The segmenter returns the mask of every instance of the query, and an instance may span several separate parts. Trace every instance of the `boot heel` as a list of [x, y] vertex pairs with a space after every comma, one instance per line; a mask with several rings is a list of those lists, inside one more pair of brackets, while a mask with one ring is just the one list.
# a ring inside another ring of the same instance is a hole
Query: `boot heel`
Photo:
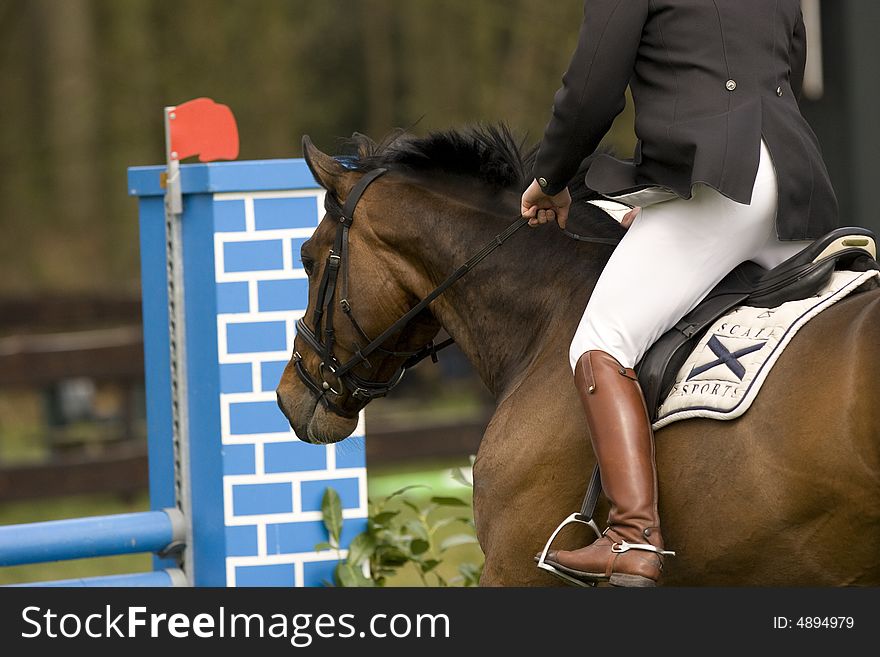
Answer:
[[637, 587], [644, 588], [656, 586], [656, 581], [646, 577], [636, 575], [621, 573], [615, 573], [610, 576], [609, 582], [612, 586], [623, 587]]

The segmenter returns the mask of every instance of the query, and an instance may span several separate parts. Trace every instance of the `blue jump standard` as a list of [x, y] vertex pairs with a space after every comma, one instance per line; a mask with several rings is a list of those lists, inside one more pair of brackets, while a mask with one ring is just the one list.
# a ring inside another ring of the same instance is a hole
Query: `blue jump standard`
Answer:
[[[337, 556], [314, 549], [328, 537], [320, 516], [320, 503], [327, 486], [337, 488], [347, 513], [341, 543], [344, 548], [366, 524], [366, 470], [362, 434], [337, 453], [335, 446], [313, 446], [299, 442], [276, 404], [275, 390], [292, 348], [294, 322], [308, 306], [308, 283], [298, 251], [320, 221], [323, 193], [302, 159], [181, 165], [183, 214], [169, 222], [164, 205], [163, 166], [129, 168], [129, 189], [139, 206], [151, 512], [0, 527], [0, 566], [152, 551], [154, 572], [43, 582], [36, 586], [310, 586], [332, 580]], [[172, 371], [172, 338], [180, 338], [175, 354], [184, 358]], [[169, 239], [171, 262], [175, 285], [169, 286]], [[175, 405], [186, 412], [175, 418]]]

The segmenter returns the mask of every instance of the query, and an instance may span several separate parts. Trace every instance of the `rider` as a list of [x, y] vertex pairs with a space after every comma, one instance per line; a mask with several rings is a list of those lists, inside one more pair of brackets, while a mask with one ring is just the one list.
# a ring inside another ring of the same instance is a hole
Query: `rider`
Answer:
[[533, 227], [554, 220], [564, 228], [572, 200], [566, 187], [584, 157], [592, 153], [625, 103], [624, 94], [628, 83], [634, 100], [637, 145], [631, 162], [600, 154], [593, 160], [585, 180], [589, 188], [633, 207], [623, 224], [629, 228], [602, 272], [571, 343], [569, 356], [611, 512], [603, 536], [587, 547], [571, 551], [551, 551], [545, 562], [587, 583], [607, 580], [616, 585], [653, 586], [660, 577], [665, 547], [660, 528], [653, 434], [642, 392], [633, 369], [653, 342], [690, 310], [733, 268], [747, 259], [771, 268], [838, 225], [838, 207], [816, 137], [798, 107], [806, 56], [805, 30], [799, 0], [720, 2], [716, 0], [586, 0], [578, 44], [555, 100], [552, 114], [537, 155], [533, 181], [523, 195], [521, 212]]

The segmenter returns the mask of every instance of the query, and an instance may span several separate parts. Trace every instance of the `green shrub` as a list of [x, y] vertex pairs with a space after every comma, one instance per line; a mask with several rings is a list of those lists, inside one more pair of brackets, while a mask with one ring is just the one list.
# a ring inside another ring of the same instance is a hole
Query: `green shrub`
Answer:
[[[448, 552], [459, 546], [476, 543], [475, 529], [468, 502], [453, 496], [434, 496], [420, 506], [404, 496], [409, 490], [429, 488], [416, 485], [402, 488], [375, 503], [370, 499], [367, 529], [354, 538], [348, 548], [348, 555], [343, 558], [340, 542], [342, 527], [342, 510], [338, 493], [329, 486], [325, 491], [322, 504], [323, 520], [328, 532], [329, 542], [316, 545], [318, 551], [329, 549], [336, 550], [340, 560], [334, 572], [335, 586], [364, 587], [385, 586], [388, 577], [409, 566], [413, 568], [424, 586], [474, 586], [478, 584], [483, 563], [464, 562], [458, 565], [458, 574], [447, 581], [438, 571], [438, 567], [448, 558]], [[458, 482], [470, 485], [466, 475], [459, 471], [452, 474]], [[448, 527], [461, 528], [460, 532], [448, 534]], [[412, 514], [404, 512], [401, 506], [407, 508]]]

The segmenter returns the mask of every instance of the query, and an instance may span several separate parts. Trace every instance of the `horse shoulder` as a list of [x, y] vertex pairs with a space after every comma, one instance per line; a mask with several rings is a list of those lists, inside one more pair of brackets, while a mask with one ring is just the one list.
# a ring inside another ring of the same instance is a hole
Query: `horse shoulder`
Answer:
[[[479, 541], [486, 556], [486, 568], [482, 580], [483, 585], [552, 585], [558, 582], [536, 567], [531, 557], [541, 549], [548, 536], [564, 517], [579, 507], [593, 463], [585, 423], [567, 365], [542, 368], [540, 364], [528, 372], [514, 390], [500, 401], [483, 437], [474, 467], [474, 509]], [[565, 539], [571, 541], [571, 547], [586, 540], [587, 536], [573, 530]]]

